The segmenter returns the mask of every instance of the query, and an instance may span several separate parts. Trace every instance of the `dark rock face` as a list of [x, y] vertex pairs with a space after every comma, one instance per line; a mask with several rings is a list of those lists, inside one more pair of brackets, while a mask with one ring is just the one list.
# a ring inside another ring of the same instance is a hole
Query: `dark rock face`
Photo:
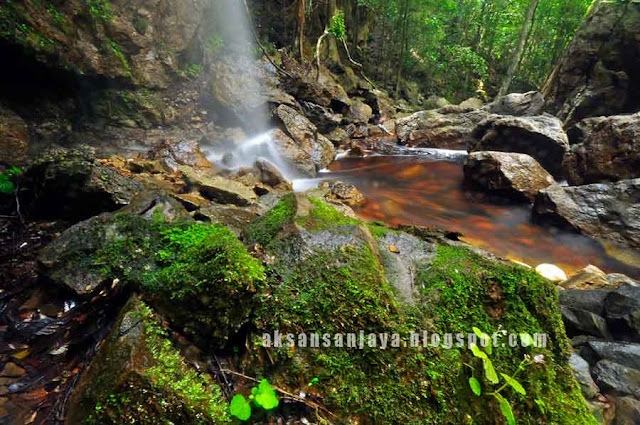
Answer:
[[619, 364], [608, 360], [601, 360], [592, 371], [596, 382], [602, 390], [619, 396], [631, 396], [640, 400], [640, 371]]
[[615, 421], [612, 425], [635, 425], [640, 423], [640, 401], [629, 397], [622, 397], [617, 399], [615, 403], [616, 415]]
[[22, 165], [27, 160], [27, 156], [29, 145], [29, 138], [28, 127], [21, 117], [16, 114], [12, 111], [0, 105], [0, 163], [15, 165]]
[[584, 310], [602, 316], [604, 311], [604, 303], [606, 298], [610, 292], [603, 290], [565, 290], [559, 292], [559, 304], [565, 306], [575, 309]]
[[496, 152], [475, 152], [470, 154], [464, 166], [465, 179], [470, 185], [489, 192], [506, 196], [518, 201], [533, 201], [537, 192], [555, 183], [553, 177], [534, 159], [530, 156], [525, 154]]
[[59, 217], [71, 220], [81, 220], [106, 211], [113, 211], [129, 203], [134, 196], [143, 189], [141, 184], [120, 174], [116, 169], [103, 165], [95, 160], [95, 150], [86, 146], [75, 149], [53, 149], [46, 152], [35, 160], [26, 171], [24, 177], [24, 186], [27, 191], [27, 204], [32, 214], [49, 217]]
[[560, 309], [568, 335], [589, 335], [608, 340], [612, 339], [611, 335], [604, 318], [588, 311], [572, 308], [562, 305], [561, 304]]
[[640, 344], [635, 344], [619, 342], [588, 341], [585, 346], [581, 348], [581, 353], [585, 353], [585, 358], [588, 358], [590, 362], [594, 364], [601, 360], [609, 360], [631, 368], [640, 370]]
[[605, 183], [565, 188], [555, 185], [543, 190], [537, 195], [534, 205], [534, 214], [537, 219], [553, 222], [555, 224], [571, 228], [591, 236], [620, 243], [632, 247], [640, 247], [640, 189], [640, 179], [635, 179], [606, 184]]
[[624, 285], [616, 291], [609, 294], [605, 300], [604, 305], [607, 319], [624, 338], [636, 341], [640, 341], [640, 287], [628, 285]]
[[581, 185], [602, 182], [609, 182], [640, 177], [640, 113], [635, 115], [589, 118], [580, 122], [568, 132], [572, 144], [571, 149], [565, 160], [564, 166], [569, 183], [575, 185]]
[[484, 111], [475, 109], [464, 109], [457, 106], [447, 106], [437, 110], [421, 111], [408, 117], [397, 120], [396, 125], [396, 132], [401, 144], [413, 147], [421, 147], [451, 149], [467, 149], [470, 136], [478, 123], [487, 118], [488, 113]]
[[545, 86], [543, 93], [547, 101], [547, 107], [550, 112], [556, 114], [567, 126], [588, 117], [608, 115], [637, 111], [640, 107], [640, 47], [637, 36], [640, 32], [640, 4], [633, 2], [599, 2], [577, 32]]
[[[90, 3], [80, 0], [71, 0], [50, 5], [34, 1], [14, 2], [3, 6], [3, 32], [0, 38], [36, 55], [55, 67], [66, 69], [81, 75], [93, 76], [98, 75], [113, 79], [121, 79], [146, 87], [168, 87], [173, 72], [179, 71], [180, 63], [174, 59], [189, 48], [197, 32], [205, 5], [203, 1], [158, 4], [141, 0], [123, 3], [101, 2]], [[20, 26], [28, 27], [37, 36], [27, 36]], [[58, 19], [52, 19], [52, 12], [48, 6], [53, 6]]]
[[533, 91], [525, 93], [511, 93], [481, 108], [492, 114], [522, 116], [530, 116], [539, 115], [542, 113], [544, 106], [544, 98], [541, 93]]
[[549, 115], [526, 117], [491, 115], [477, 125], [472, 134], [473, 138], [470, 144], [470, 152], [489, 151], [514, 152], [528, 154], [534, 158], [548, 171], [555, 176], [560, 175], [562, 162], [569, 147], [568, 139], [562, 127], [562, 123], [556, 118]]

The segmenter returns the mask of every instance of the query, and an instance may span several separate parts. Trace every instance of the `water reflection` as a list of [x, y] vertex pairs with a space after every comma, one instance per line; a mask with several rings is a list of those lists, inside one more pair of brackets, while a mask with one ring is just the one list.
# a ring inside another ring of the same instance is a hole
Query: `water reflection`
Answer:
[[464, 190], [462, 166], [456, 163], [429, 160], [417, 157], [374, 156], [366, 158], [346, 158], [332, 163], [330, 173], [323, 175], [324, 178], [337, 178], [355, 185], [366, 195], [367, 202], [356, 211], [363, 219], [383, 221], [391, 225], [410, 224], [425, 226], [436, 226], [463, 233], [465, 241], [486, 249], [502, 257], [520, 261], [534, 266], [541, 263], [554, 263], [569, 272], [578, 270], [589, 264], [595, 265], [608, 272], [621, 272], [636, 278], [640, 278], [640, 269], [624, 264], [608, 256], [600, 244], [587, 237], [535, 225], [530, 222], [530, 208], [525, 205], [510, 205], [499, 199], [490, 199], [484, 194]]

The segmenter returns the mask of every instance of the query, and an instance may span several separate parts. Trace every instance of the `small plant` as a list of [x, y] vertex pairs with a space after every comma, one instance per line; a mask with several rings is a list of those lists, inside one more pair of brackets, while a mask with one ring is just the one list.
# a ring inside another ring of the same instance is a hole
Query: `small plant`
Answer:
[[257, 387], [252, 388], [249, 398], [249, 402], [243, 395], [239, 394], [234, 396], [230, 404], [230, 412], [232, 416], [234, 416], [243, 421], [247, 420], [251, 417], [252, 409], [251, 404], [266, 411], [274, 409], [279, 406], [279, 400], [276, 394], [275, 388], [265, 379], [262, 379]]
[[195, 79], [196, 79], [202, 75], [204, 71], [204, 67], [200, 64], [192, 64], [188, 66], [180, 71], [179, 74], [182, 78]]
[[110, 4], [108, 0], [86, 0], [90, 13], [94, 20], [101, 21], [109, 21], [113, 19], [114, 15]]
[[317, 74], [315, 79], [319, 80], [320, 70], [320, 52], [323, 40], [330, 35], [334, 37], [341, 42], [351, 63], [361, 69], [362, 64], [354, 61], [350, 54], [346, 41], [346, 29], [344, 11], [338, 10], [332, 17], [329, 25], [318, 39], [316, 46]]
[[221, 53], [225, 46], [224, 40], [223, 39], [220, 35], [216, 34], [212, 34], [209, 38], [206, 45], [206, 49], [210, 52], [214, 54], [216, 54]]
[[15, 166], [9, 166], [4, 172], [0, 173], [0, 193], [5, 194], [13, 194], [16, 189], [16, 182], [22, 171], [19, 167]]
[[[479, 348], [477, 344], [471, 344], [470, 349], [475, 357], [481, 359], [485, 380], [492, 386], [491, 390], [485, 393], [486, 395], [494, 398], [498, 401], [500, 410], [509, 425], [515, 425], [516, 421], [511, 404], [505, 397], [504, 392], [507, 388], [511, 388], [517, 393], [523, 395], [527, 394], [526, 390], [516, 378], [528, 365], [544, 363], [544, 356], [540, 354], [533, 357], [527, 354], [514, 372], [510, 375], [503, 373], [498, 374], [489, 356], [491, 355], [493, 350], [491, 345], [487, 344], [484, 351]], [[477, 397], [481, 397], [483, 393], [482, 385], [477, 377], [471, 376], [469, 379], [469, 385], [472, 391]], [[523, 347], [529, 347], [533, 345], [533, 340], [531, 336], [525, 332], [519, 335]], [[491, 341], [489, 336], [474, 326], [473, 330], [480, 340]], [[543, 401], [536, 399], [535, 402], [544, 415], [546, 407]], [[474, 371], [473, 366], [467, 365]], [[503, 382], [501, 383], [500, 376]]]

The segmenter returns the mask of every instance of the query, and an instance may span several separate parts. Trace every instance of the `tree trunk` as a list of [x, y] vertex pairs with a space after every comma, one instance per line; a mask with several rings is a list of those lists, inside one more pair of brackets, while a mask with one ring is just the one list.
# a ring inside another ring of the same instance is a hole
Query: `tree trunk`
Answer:
[[520, 36], [520, 39], [513, 56], [508, 70], [498, 94], [498, 97], [506, 95], [511, 85], [513, 77], [515, 76], [527, 40], [534, 20], [536, 11], [539, 4], [540, 0], [531, 0], [525, 20], [522, 29]]
[[298, 0], [298, 34], [297, 41], [299, 49], [300, 57], [301, 60], [304, 60], [304, 41], [305, 19], [305, 13], [306, 15], [305, 6], [305, 0]]
[[404, 10], [402, 19], [402, 26], [401, 37], [400, 41], [401, 45], [396, 78], [396, 84], [395, 91], [397, 97], [399, 95], [402, 75], [402, 70], [404, 65], [404, 61], [407, 44], [408, 23], [409, 7], [410, 0], [404, 0]]

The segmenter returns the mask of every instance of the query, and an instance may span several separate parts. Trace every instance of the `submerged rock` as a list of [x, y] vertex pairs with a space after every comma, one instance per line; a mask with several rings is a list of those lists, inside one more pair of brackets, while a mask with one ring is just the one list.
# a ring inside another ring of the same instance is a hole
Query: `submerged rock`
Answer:
[[161, 423], [177, 423], [187, 425], [226, 423], [230, 420], [227, 403], [217, 383], [205, 374], [195, 369], [172, 344], [169, 333], [163, 326], [160, 318], [143, 302], [137, 297], [133, 297], [123, 309], [112, 331], [89, 366], [82, 374], [69, 401], [66, 424], [72, 425], [83, 423], [118, 424], [124, 419], [133, 423], [150, 425]]
[[82, 220], [106, 211], [113, 211], [129, 203], [134, 196], [143, 189], [141, 184], [119, 173], [115, 168], [104, 165], [95, 160], [95, 149], [86, 146], [73, 149], [51, 149], [40, 156], [27, 168], [23, 177], [23, 186], [27, 191], [25, 199], [29, 212], [37, 216], [58, 217], [73, 220]]
[[496, 152], [474, 152], [469, 155], [464, 166], [465, 180], [473, 186], [490, 192], [509, 197], [516, 200], [533, 202], [537, 193], [541, 190], [555, 183], [553, 177], [534, 159], [530, 156], [525, 154]]
[[538, 219], [573, 229], [598, 238], [614, 241], [630, 247], [640, 247], [640, 179], [635, 179], [606, 184], [596, 184], [566, 188], [556, 185], [551, 186], [538, 193], [534, 206], [534, 214]]
[[470, 152], [483, 151], [489, 151], [512, 152], [528, 154], [534, 158], [549, 172], [555, 176], [560, 175], [562, 170], [562, 162], [569, 147], [568, 139], [562, 127], [562, 123], [556, 118], [549, 115], [526, 117], [492, 115], [479, 123], [473, 131], [473, 139], [470, 145]]
[[569, 131], [572, 145], [570, 151], [565, 160], [564, 166], [569, 183], [573, 185], [581, 185], [602, 182], [610, 182], [640, 177], [640, 113], [634, 115], [591, 118], [582, 121]]

